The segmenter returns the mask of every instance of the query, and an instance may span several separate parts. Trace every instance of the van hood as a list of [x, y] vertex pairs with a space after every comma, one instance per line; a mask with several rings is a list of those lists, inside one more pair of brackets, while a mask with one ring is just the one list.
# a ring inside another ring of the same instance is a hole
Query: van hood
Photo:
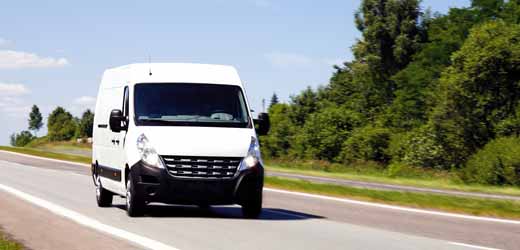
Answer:
[[140, 134], [144, 134], [148, 139], [159, 155], [196, 156], [211, 156], [234, 157], [246, 157], [251, 141], [251, 137], [257, 137], [253, 129], [243, 128], [200, 127], [186, 127], [178, 126], [174, 127], [158, 126], [149, 127], [141, 126], [135, 128], [134, 141]]

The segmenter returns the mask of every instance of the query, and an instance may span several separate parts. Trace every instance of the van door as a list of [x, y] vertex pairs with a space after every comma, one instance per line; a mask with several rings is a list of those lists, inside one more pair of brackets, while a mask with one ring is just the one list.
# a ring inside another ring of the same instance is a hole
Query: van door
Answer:
[[[120, 133], [125, 132], [113, 132], [109, 125], [103, 136], [98, 140], [103, 140], [103, 144], [106, 145], [100, 155], [99, 164], [100, 175], [103, 186], [114, 193], [122, 194], [125, 192], [121, 189], [122, 171], [120, 164], [121, 155], [125, 153], [120, 150], [121, 141], [120, 140]], [[114, 109], [122, 109], [122, 105], [124, 98], [124, 89], [120, 87], [114, 88], [106, 89], [104, 93], [105, 106], [106, 110], [107, 120], [108, 121], [110, 115], [110, 111]]]
[[124, 176], [124, 172], [127, 161], [125, 148], [126, 142], [126, 136], [127, 132], [129, 125], [129, 104], [130, 106], [129, 97], [129, 89], [126, 85], [123, 92], [123, 99], [121, 107], [122, 112], [124, 116], [124, 126], [127, 130], [123, 130], [118, 133], [114, 133], [113, 138], [114, 142], [114, 149], [115, 153], [114, 162], [114, 167], [120, 170], [121, 175], [119, 188], [120, 187], [122, 194], [126, 191]]

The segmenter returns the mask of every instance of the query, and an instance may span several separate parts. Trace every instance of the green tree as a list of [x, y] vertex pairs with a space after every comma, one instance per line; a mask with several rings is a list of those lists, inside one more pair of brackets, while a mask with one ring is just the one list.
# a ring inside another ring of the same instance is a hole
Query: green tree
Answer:
[[353, 47], [354, 60], [335, 66], [335, 71], [328, 84], [315, 90], [308, 88], [297, 95], [286, 105], [272, 105], [272, 134], [262, 138], [263, 147], [271, 157], [283, 157], [287, 155], [296, 157], [339, 161], [372, 160], [387, 163], [390, 159], [394, 166], [416, 166], [442, 168], [460, 167], [464, 165], [468, 157], [495, 138], [520, 134], [519, 45], [520, 0], [473, 0], [469, 8], [451, 8], [447, 15], [420, 13], [419, 0], [363, 0], [354, 18], [362, 36]]
[[10, 145], [12, 146], [16, 146], [16, 133], [14, 133], [10, 135]]
[[460, 165], [474, 152], [495, 137], [495, 129], [502, 120], [515, 115], [520, 97], [520, 47], [520, 26], [515, 24], [508, 24], [502, 21], [492, 21], [472, 29], [471, 33], [460, 50], [453, 55], [453, 63], [443, 74], [440, 81], [441, 87], [441, 96], [439, 102], [430, 118], [434, 132], [440, 143], [448, 154], [445, 158], [448, 165]]
[[71, 114], [61, 107], [57, 107], [56, 109], [52, 111], [48, 118], [47, 127], [48, 125], [48, 136], [51, 141], [69, 140], [74, 137], [77, 125], [76, 122]]
[[271, 98], [269, 108], [270, 108], [274, 105], [279, 103], [279, 99], [276, 93], [273, 93], [272, 97]]
[[413, 55], [417, 50], [421, 41], [421, 34], [419, 20], [420, 13], [418, 0], [363, 0], [359, 9], [355, 14], [355, 19], [357, 27], [362, 33], [362, 38], [353, 48], [353, 50], [356, 60], [351, 67], [354, 71], [354, 82], [362, 86], [362, 92], [368, 109], [391, 103], [393, 96], [394, 83], [390, 81], [390, 77], [406, 66], [410, 61]]
[[92, 137], [94, 118], [94, 113], [92, 113], [90, 109], [87, 109], [82, 115], [82, 116], [78, 124], [79, 133], [78, 131], [79, 137], [85, 138], [83, 137]]
[[291, 111], [290, 116], [293, 123], [298, 126], [303, 126], [308, 116], [316, 111], [318, 107], [317, 104], [317, 94], [313, 91], [311, 87], [308, 87], [298, 95], [291, 97]]
[[518, 24], [520, 23], [520, 0], [509, 0], [504, 3], [504, 5], [503, 10], [499, 13], [499, 17], [506, 21], [506, 22]]
[[42, 119], [43, 121], [42, 115], [38, 107], [39, 106], [33, 105], [31, 111], [29, 115], [29, 121], [28, 119], [29, 125], [29, 130], [33, 130], [36, 135], [36, 133], [39, 129], [40, 130], [43, 125]]
[[262, 152], [268, 157], [280, 157], [287, 156], [291, 143], [294, 133], [294, 125], [291, 121], [288, 115], [290, 112], [290, 106], [287, 104], [276, 104], [271, 106], [269, 110], [270, 121], [272, 125], [268, 134], [268, 135], [261, 138], [262, 146]]
[[452, 53], [460, 49], [472, 26], [478, 22], [474, 11], [465, 9], [451, 9], [448, 15], [444, 16], [438, 16], [433, 19], [429, 19], [423, 23], [427, 36], [427, 42], [422, 44], [421, 48], [414, 57], [413, 61], [392, 77], [395, 87], [394, 93], [395, 97], [391, 105], [389, 106], [385, 115], [383, 125], [407, 130], [420, 126], [426, 122], [428, 118], [428, 112], [435, 104], [437, 98], [436, 94], [441, 74], [451, 63], [451, 57]]

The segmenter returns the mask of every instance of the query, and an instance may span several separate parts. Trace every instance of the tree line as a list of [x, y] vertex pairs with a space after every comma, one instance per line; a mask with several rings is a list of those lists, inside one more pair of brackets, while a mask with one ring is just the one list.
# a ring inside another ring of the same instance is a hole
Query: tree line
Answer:
[[277, 95], [272, 96], [269, 111], [272, 125], [270, 133], [261, 139], [264, 156], [277, 158], [316, 159], [342, 163], [376, 162], [384, 166], [395, 168], [416, 167], [458, 171], [463, 181], [502, 185], [520, 185], [520, 48], [520, 0], [473, 0], [468, 8], [452, 8], [444, 15], [421, 10], [419, 0], [363, 0], [355, 16], [355, 23], [362, 36], [352, 48], [354, 59], [336, 67], [328, 84], [314, 89], [310, 87], [291, 97], [289, 103], [279, 103]]
[[[47, 127], [48, 133], [46, 137], [49, 141], [65, 141], [77, 138], [85, 138], [92, 137], [94, 117], [94, 113], [89, 109], [83, 112], [81, 118], [74, 117], [72, 114], [61, 107], [56, 107], [49, 115], [47, 119]], [[43, 126], [43, 118], [38, 106], [33, 105], [28, 120], [28, 130], [24, 130], [19, 133], [13, 133], [10, 137], [10, 145], [20, 147], [25, 146], [35, 139], [37, 138], [37, 133]]]

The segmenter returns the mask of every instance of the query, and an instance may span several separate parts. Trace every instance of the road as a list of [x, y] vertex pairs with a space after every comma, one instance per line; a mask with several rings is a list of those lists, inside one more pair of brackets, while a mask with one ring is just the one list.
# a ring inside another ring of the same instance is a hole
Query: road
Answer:
[[242, 219], [239, 206], [213, 207], [209, 210], [202, 210], [196, 207], [154, 204], [150, 206], [148, 214], [141, 218], [128, 218], [124, 211], [124, 199], [116, 198], [112, 208], [98, 208], [95, 203], [94, 190], [87, 168], [77, 165], [0, 152], [0, 225], [5, 231], [34, 249], [144, 249], [148, 248], [163, 249], [436, 249], [520, 249], [520, 222], [516, 221], [485, 219], [424, 211], [402, 209], [394, 207], [300, 194], [270, 189], [264, 190], [264, 208], [261, 218], [257, 220]]

